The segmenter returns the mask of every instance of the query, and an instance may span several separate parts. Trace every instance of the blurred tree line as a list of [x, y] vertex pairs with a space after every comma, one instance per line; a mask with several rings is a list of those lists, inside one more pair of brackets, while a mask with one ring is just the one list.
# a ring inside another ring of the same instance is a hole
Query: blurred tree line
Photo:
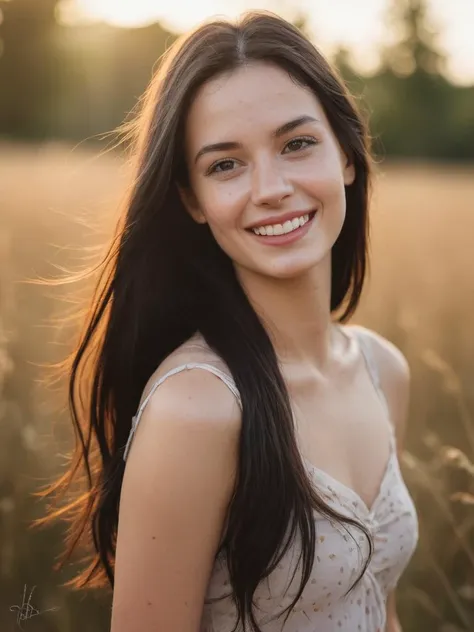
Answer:
[[[121, 123], [142, 93], [160, 56], [176, 37], [157, 23], [142, 28], [122, 29], [99, 23], [64, 25], [57, 20], [59, 0], [0, 0], [0, 136], [25, 139], [57, 138], [79, 140], [99, 137]], [[381, 63], [377, 72], [367, 77], [354, 70], [348, 50], [340, 49], [333, 59], [353, 92], [360, 97], [369, 117], [377, 153], [395, 156], [466, 160], [474, 158], [474, 87], [459, 87], [449, 82], [444, 73], [444, 57], [437, 49], [435, 34], [430, 30], [426, 0], [393, 0], [388, 17], [393, 33], [399, 33], [397, 41], [381, 51]], [[305, 18], [298, 18], [297, 25], [305, 31]]]

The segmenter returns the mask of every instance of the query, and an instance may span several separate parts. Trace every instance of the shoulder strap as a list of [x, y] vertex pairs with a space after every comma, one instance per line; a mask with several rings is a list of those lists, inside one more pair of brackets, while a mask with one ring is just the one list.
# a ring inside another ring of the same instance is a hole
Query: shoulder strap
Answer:
[[194, 362], [177, 366], [169, 371], [155, 382], [146, 397], [141, 404], [136, 414], [132, 419], [132, 426], [125, 448], [123, 456], [124, 461], [126, 461], [132, 440], [144, 409], [146, 405], [156, 389], [169, 377], [185, 370], [189, 370], [195, 368], [199, 368], [211, 372], [224, 382], [234, 395], [241, 409], [242, 405], [240, 394], [234, 382], [230, 376], [221, 370], [211, 364]]
[[355, 328], [353, 330], [357, 338], [362, 353], [364, 357], [369, 374], [379, 396], [387, 411], [389, 412], [388, 404], [381, 386], [379, 371], [373, 355], [370, 343], [362, 330]]

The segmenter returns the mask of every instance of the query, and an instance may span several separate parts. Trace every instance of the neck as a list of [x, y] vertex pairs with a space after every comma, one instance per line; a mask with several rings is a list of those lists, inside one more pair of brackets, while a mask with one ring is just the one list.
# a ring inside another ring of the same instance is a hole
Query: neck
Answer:
[[271, 338], [280, 362], [285, 366], [309, 366], [323, 373], [327, 371], [334, 356], [335, 340], [337, 336], [330, 312], [331, 282], [331, 259], [329, 254], [320, 264], [306, 275], [295, 279], [275, 279], [255, 274], [248, 270], [238, 270], [238, 276], [255, 310], [262, 319]]

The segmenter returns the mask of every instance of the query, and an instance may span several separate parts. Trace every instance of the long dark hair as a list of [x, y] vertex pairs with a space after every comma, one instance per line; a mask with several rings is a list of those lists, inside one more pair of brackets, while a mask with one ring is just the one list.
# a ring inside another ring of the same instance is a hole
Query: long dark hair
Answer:
[[184, 208], [176, 186], [189, 184], [184, 155], [184, 129], [188, 108], [199, 87], [210, 79], [253, 61], [268, 61], [281, 67], [296, 81], [312, 90], [322, 105], [342, 149], [355, 166], [355, 181], [345, 189], [347, 208], [345, 222], [332, 252], [331, 313], [341, 309], [340, 323], [351, 317], [359, 302], [367, 267], [368, 221], [367, 216], [370, 176], [369, 142], [366, 127], [348, 91], [334, 69], [295, 26], [268, 12], [251, 12], [236, 22], [210, 21], [179, 40], [169, 49], [140, 103], [140, 112], [126, 128], [127, 140], [133, 140], [133, 179], [112, 243], [101, 263], [101, 274], [79, 343], [68, 361], [69, 401], [77, 440], [68, 471], [39, 495], [62, 494], [84, 466], [88, 488], [83, 495], [37, 522], [41, 525], [61, 515], [69, 515], [71, 522], [61, 567], [83, 538], [95, 547], [89, 567], [67, 585], [75, 588], [114, 585], [114, 563], [120, 492], [124, 470], [123, 452], [143, 388], [151, 374], [174, 349], [198, 331], [229, 368], [242, 397], [242, 429], [236, 486], [229, 508], [228, 529], [218, 553], [225, 553], [240, 621], [249, 618], [253, 630], [260, 631], [252, 610], [252, 597], [259, 582], [274, 570], [299, 531], [301, 538], [302, 582], [294, 601], [284, 610], [290, 614], [311, 574], [316, 544], [314, 510], [344, 525], [351, 524], [363, 530], [369, 541], [369, 556], [356, 584], [365, 570], [372, 553], [371, 535], [363, 525], [336, 512], [325, 503], [309, 479], [296, 443], [290, 400], [271, 339], [237, 279], [232, 262], [216, 243], [207, 225], [194, 222]]

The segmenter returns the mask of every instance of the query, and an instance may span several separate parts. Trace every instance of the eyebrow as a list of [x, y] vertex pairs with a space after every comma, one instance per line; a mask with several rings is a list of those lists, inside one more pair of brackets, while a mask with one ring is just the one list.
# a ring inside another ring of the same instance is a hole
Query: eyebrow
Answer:
[[[319, 122], [318, 119], [308, 115], [304, 115], [285, 123], [277, 128], [272, 135], [274, 138], [278, 138], [298, 127], [306, 123], [313, 122]], [[196, 163], [201, 156], [207, 153], [213, 152], [234, 150], [242, 147], [242, 144], [235, 141], [226, 141], [224, 142], [215, 143], [203, 146], [196, 155], [194, 162]]]

